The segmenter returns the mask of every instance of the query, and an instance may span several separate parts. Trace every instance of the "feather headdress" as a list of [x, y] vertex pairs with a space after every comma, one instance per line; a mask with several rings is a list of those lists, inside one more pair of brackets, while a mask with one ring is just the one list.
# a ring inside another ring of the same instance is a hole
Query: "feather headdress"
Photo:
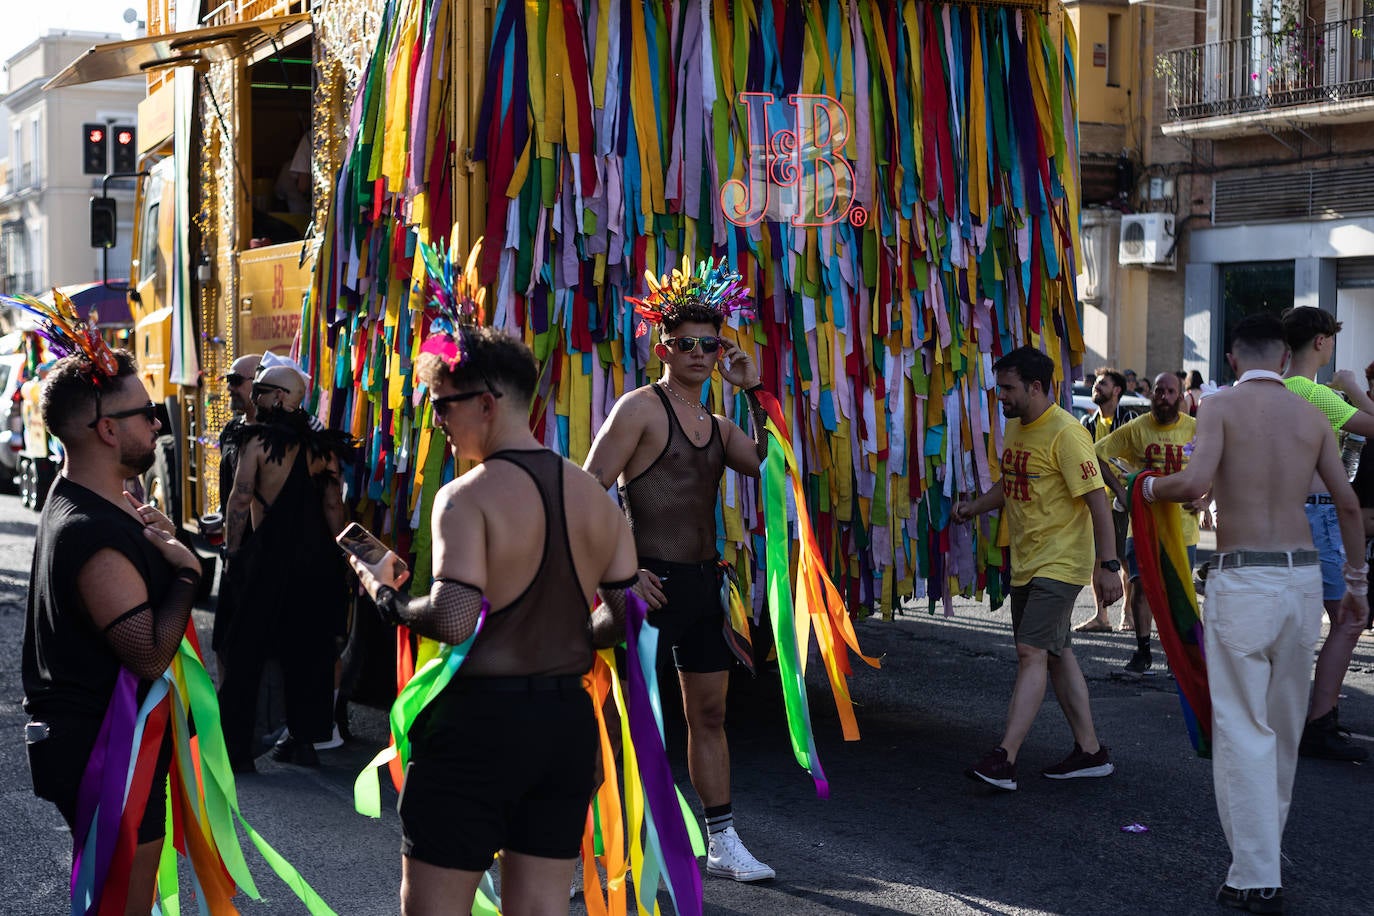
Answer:
[[650, 292], [643, 298], [624, 297], [635, 306], [635, 312], [643, 318], [636, 331], [636, 336], [643, 336], [648, 330], [648, 322], [672, 321], [686, 307], [702, 308], [718, 314], [722, 319], [738, 311], [753, 317], [753, 306], [740, 274], [729, 267], [724, 259], [708, 258], [698, 263], [694, 272], [688, 257], [684, 255], [681, 266], [657, 279], [646, 270], [645, 277]]
[[[480, 237], [474, 244], [463, 266], [459, 269], [458, 252], [441, 241], [434, 245], [420, 243], [419, 254], [425, 268], [425, 283], [423, 293], [429, 296], [428, 308], [437, 313], [429, 328], [429, 335], [420, 348], [421, 353], [433, 353], [441, 357], [451, 370], [462, 362], [466, 354], [463, 328], [482, 324], [485, 320], [484, 307], [486, 291], [477, 278], [477, 268], [482, 242]], [[452, 236], [458, 234], [456, 224]]]
[[50, 352], [58, 358], [74, 355], [84, 357], [90, 364], [93, 383], [99, 386], [107, 379], [118, 374], [118, 364], [112, 352], [97, 330], [82, 320], [70, 299], [54, 288], [54, 306], [28, 295], [0, 296], [0, 302], [20, 309], [34, 316], [37, 321], [36, 333], [46, 340]]

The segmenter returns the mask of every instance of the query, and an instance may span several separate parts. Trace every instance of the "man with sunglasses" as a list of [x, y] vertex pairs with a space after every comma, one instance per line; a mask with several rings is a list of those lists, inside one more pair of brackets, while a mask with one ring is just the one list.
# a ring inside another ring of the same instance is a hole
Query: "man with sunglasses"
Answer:
[[[409, 732], [411, 752], [398, 809], [403, 829], [401, 913], [467, 913], [483, 874], [501, 849], [501, 897], [505, 913], [567, 913], [569, 885], [592, 795], [599, 780], [596, 716], [581, 679], [592, 669], [595, 646], [611, 646], [625, 639], [624, 601], [635, 582], [636, 558], [628, 525], [591, 477], [539, 442], [530, 431], [529, 403], [538, 386], [538, 371], [530, 350], [519, 340], [492, 328], [461, 329], [462, 348], [450, 333], [432, 333], [414, 367], [429, 391], [434, 419], [456, 457], [477, 463], [438, 491], [431, 518], [433, 583], [422, 597], [406, 597], [391, 552], [372, 568], [353, 558], [351, 564], [386, 620], [454, 647], [478, 633], [457, 673], [416, 718]], [[605, 602], [589, 616], [594, 592]]]
[[[653, 349], [665, 368], [662, 380], [627, 393], [618, 401], [595, 439], [584, 466], [607, 489], [619, 482], [619, 494], [633, 530], [640, 561], [640, 589], [651, 609], [648, 621], [660, 629], [660, 648], [670, 652], [678, 674], [687, 726], [689, 773], [703, 806], [709, 835], [707, 874], [747, 882], [774, 878], [774, 870], [756, 859], [741, 842], [733, 826], [729, 753], [724, 724], [729, 673], [735, 659], [726, 638], [714, 506], [725, 467], [757, 479], [766, 452], [764, 415], [753, 392], [760, 388], [760, 375], [750, 358], [735, 344], [720, 337], [723, 312], [688, 297], [686, 303], [663, 309], [659, 323], [660, 340]], [[748, 394], [754, 437], [726, 418], [712, 413], [701, 402], [702, 387], [718, 369], [721, 378]]]
[[226, 669], [220, 690], [224, 736], [232, 765], [240, 772], [254, 771], [256, 709], [263, 669], [272, 658], [281, 660], [288, 733], [273, 750], [275, 760], [306, 766], [320, 764], [313, 743], [329, 741], [332, 732], [334, 677], [337, 643], [346, 631], [346, 571], [332, 537], [344, 527], [340, 462], [349, 454], [351, 442], [343, 432], [313, 430], [309, 415], [300, 408], [306, 392], [305, 377], [296, 369], [275, 365], [261, 372], [251, 388], [259, 422], [247, 427], [228, 506], [226, 536], [229, 569], [238, 603], [225, 634]]
[[[160, 426], [130, 352], [105, 350], [98, 361], [76, 354], [60, 359], [44, 382], [40, 405], [46, 428], [62, 442], [66, 457], [38, 523], [22, 648], [22, 676], [27, 714], [26, 742], [35, 795], [55, 803], [71, 829], [78, 819], [80, 785], [114, 694], [121, 667], [138, 676], [138, 701], [168, 666], [185, 633], [202, 571], [197, 557], [175, 537], [171, 522], [153, 507], [131, 499], [124, 481], [151, 468]], [[129, 806], [144, 805], [128, 885], [128, 912], [148, 912], [164, 835], [166, 797], [162, 791], [170, 759], [170, 733], [145, 798], [129, 797]]]
[[[252, 383], [262, 358], [256, 354], [243, 354], [231, 363], [229, 372], [223, 377], [234, 415], [222, 429], [219, 439], [220, 456], [219, 475], [220, 513], [226, 513], [239, 456], [244, 428], [256, 421], [257, 410], [251, 396]], [[224, 667], [223, 650], [223, 638], [232, 615], [234, 598], [230, 577], [226, 574], [221, 580], [212, 635], [212, 647], [219, 659], [221, 675]]]

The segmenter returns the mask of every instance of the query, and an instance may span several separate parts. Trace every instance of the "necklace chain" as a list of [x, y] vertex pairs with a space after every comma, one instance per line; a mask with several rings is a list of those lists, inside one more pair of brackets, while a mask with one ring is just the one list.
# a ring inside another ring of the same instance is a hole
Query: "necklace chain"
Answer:
[[697, 419], [706, 419], [704, 407], [701, 403], [694, 404], [676, 392], [669, 383], [665, 382], [660, 386], [667, 390], [668, 393], [677, 400], [690, 408], [698, 411]]

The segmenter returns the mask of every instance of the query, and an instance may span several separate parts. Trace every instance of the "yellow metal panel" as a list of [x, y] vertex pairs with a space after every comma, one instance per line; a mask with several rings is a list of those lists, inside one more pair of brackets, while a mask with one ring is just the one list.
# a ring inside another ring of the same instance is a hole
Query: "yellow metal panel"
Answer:
[[303, 296], [309, 287], [314, 261], [309, 255], [302, 261], [303, 242], [290, 242], [282, 244], [247, 250], [239, 254], [238, 353], [263, 353], [268, 351], [284, 355], [289, 351], [299, 329]]

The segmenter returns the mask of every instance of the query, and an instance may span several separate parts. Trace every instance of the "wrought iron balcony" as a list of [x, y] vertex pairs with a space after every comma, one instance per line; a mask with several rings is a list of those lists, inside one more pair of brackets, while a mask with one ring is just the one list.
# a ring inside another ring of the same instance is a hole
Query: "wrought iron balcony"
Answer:
[[1167, 51], [1157, 57], [1156, 74], [1166, 82], [1166, 117], [1174, 121], [1231, 117], [1285, 109], [1368, 100], [1374, 104], [1374, 13], [1335, 22], [1311, 23], [1277, 31]]

